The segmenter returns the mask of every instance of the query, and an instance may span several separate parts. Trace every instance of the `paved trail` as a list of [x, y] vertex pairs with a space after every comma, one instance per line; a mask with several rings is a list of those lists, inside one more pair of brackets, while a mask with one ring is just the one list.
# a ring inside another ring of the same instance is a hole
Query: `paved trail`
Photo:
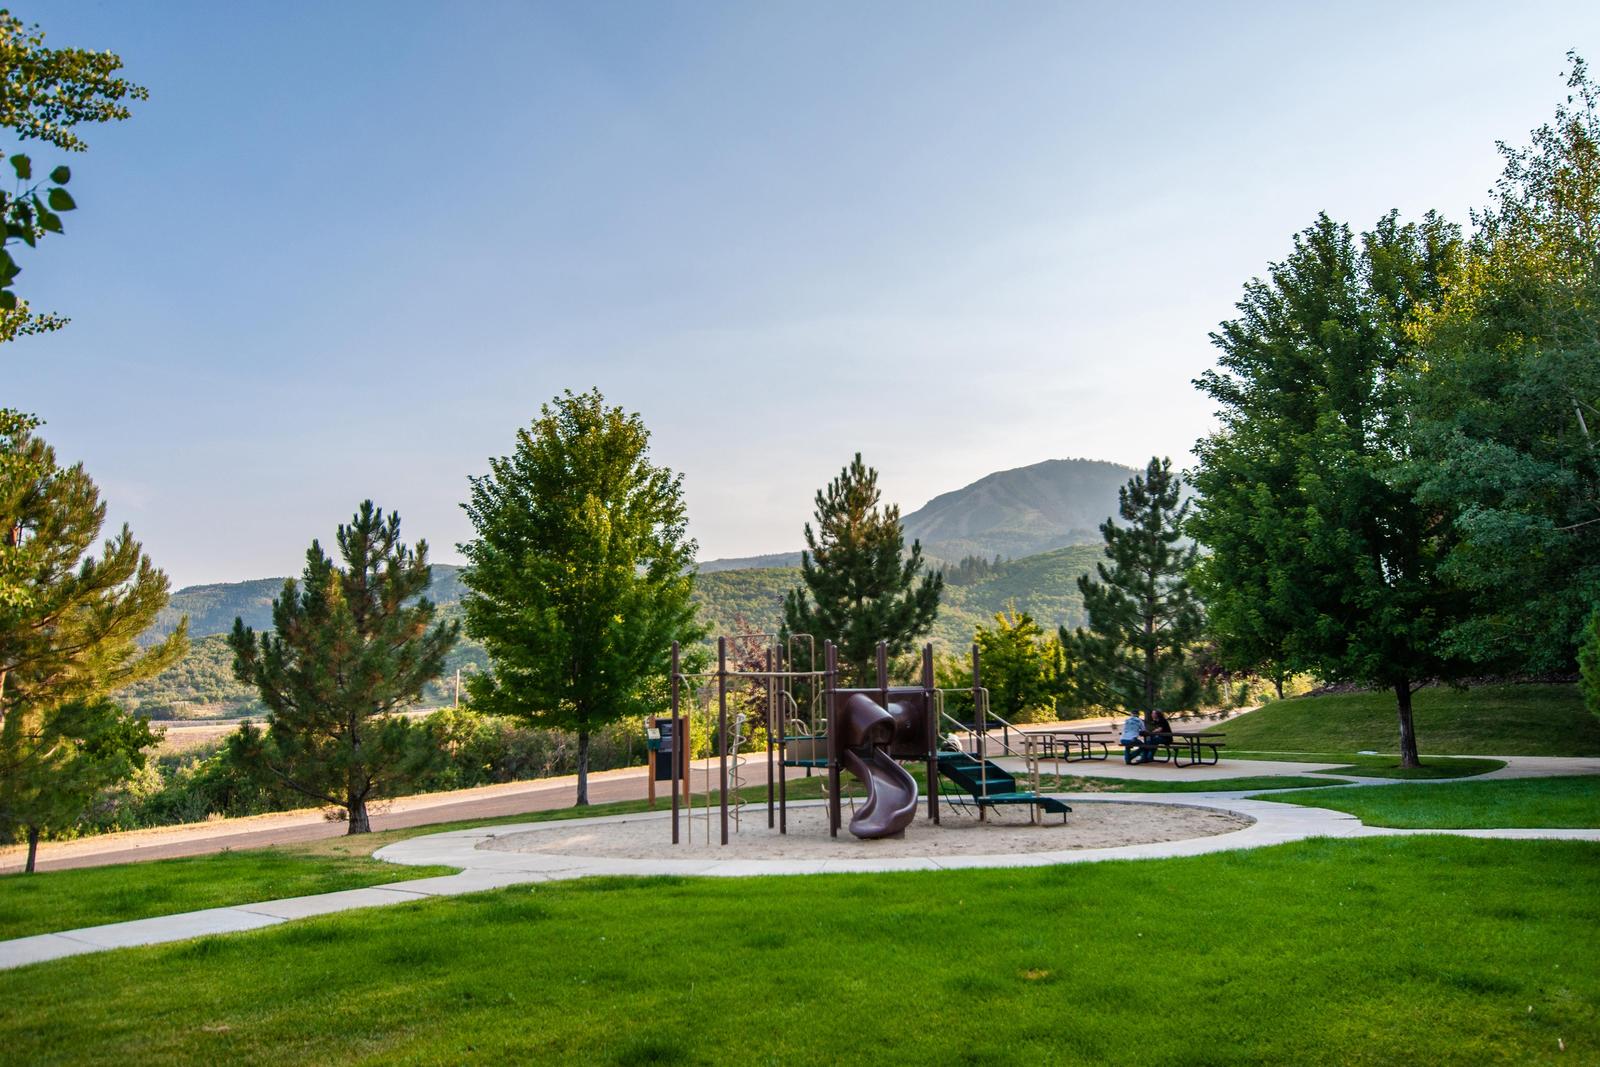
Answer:
[[[326, 819], [321, 810], [308, 810], [104, 835], [40, 845], [37, 868], [46, 870], [105, 865], [206, 854], [221, 851], [297, 843], [340, 836], [345, 833], [345, 823]], [[375, 832], [460, 820], [490, 818], [571, 807], [575, 793], [575, 775], [441, 793], [399, 798], [372, 812], [371, 821]], [[644, 767], [590, 774], [590, 802], [601, 803], [644, 798], [648, 793]], [[22, 870], [26, 850], [13, 846], [0, 849], [0, 874]]]

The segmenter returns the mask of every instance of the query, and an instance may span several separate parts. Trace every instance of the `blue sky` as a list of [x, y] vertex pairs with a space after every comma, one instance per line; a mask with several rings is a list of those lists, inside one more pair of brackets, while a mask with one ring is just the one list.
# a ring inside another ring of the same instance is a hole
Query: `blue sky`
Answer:
[[91, 151], [71, 160], [78, 203], [67, 234], [23, 259], [22, 295], [75, 320], [64, 332], [11, 345], [0, 360], [0, 403], [40, 413], [62, 458], [82, 461], [176, 585], [286, 574], [366, 496], [403, 513], [406, 534], [448, 561], [471, 531], [459, 508], [467, 483], [554, 394], [596, 385], [651, 426], [655, 459], [682, 472], [702, 558], [797, 548], [814, 491], [859, 449], [906, 511], [988, 472], [1068, 455], [1141, 463], [1154, 452], [1183, 460], [1212, 419], [1189, 381], [1213, 362], [1207, 333], [1318, 210], [1366, 226], [1391, 207], [1413, 216], [1433, 207], [1462, 222], [1499, 174], [1496, 139], [1519, 143], [1555, 110], [1567, 48], [1600, 60], [1600, 4], [1141, 5], [892, 3], [90, 3], [16, 3], [56, 44], [115, 49], [152, 96], [126, 124], [86, 131]]

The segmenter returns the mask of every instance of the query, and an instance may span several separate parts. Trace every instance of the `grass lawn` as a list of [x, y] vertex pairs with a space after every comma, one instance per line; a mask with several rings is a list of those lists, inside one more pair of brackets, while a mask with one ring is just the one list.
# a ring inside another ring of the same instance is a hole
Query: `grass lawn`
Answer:
[[[452, 873], [455, 868], [402, 866], [373, 859], [371, 853], [391, 842], [415, 836], [475, 826], [582, 818], [648, 811], [648, 802], [639, 800], [423, 826], [291, 845], [229, 851], [194, 857], [0, 876], [0, 940], [174, 913], [329, 892]], [[791, 800], [820, 797], [821, 778], [791, 780], [788, 792]], [[749, 802], [764, 801], [764, 786], [745, 790]]]
[[[1469, 755], [1559, 755], [1600, 756], [1600, 720], [1586, 710], [1576, 685], [1491, 685], [1462, 691], [1440, 686], [1425, 688], [1414, 695], [1414, 719], [1422, 751]], [[1395, 698], [1389, 691], [1296, 698], [1270, 704], [1224, 724], [1230, 756], [1233, 749], [1283, 752], [1394, 752], [1398, 746]]]
[[[13, 1062], [314, 1063], [572, 1062], [585, 1063], [1112, 1063], [1595, 1062], [1600, 1044], [1600, 844], [1419, 838], [1318, 841], [1184, 859], [987, 870], [749, 879], [597, 879], [532, 886], [308, 920], [250, 933], [62, 960], [0, 974], [0, 1044]], [[1170, 1014], [1195, 1013], [1189, 1025], [1151, 1024], [1152, 997]]]
[[[1207, 780], [1178, 780], [1126, 779], [1086, 776], [1062, 776], [1058, 791], [1083, 792], [1105, 792], [1174, 793], [1227, 791], [1295, 789], [1343, 784], [1347, 780], [1293, 776], [1252, 776]], [[1051, 780], [1047, 775], [1042, 782], [1048, 787]]]
[[1416, 768], [1400, 767], [1397, 755], [1363, 755], [1352, 752], [1336, 753], [1301, 753], [1228, 751], [1228, 758], [1259, 761], [1300, 761], [1319, 764], [1339, 764], [1323, 773], [1346, 774], [1368, 777], [1425, 780], [1469, 777], [1502, 768], [1506, 765], [1504, 761], [1483, 758], [1423, 756], [1423, 766]]
[[1277, 801], [1338, 810], [1355, 815], [1368, 825], [1405, 828], [1589, 828], [1600, 827], [1600, 776], [1584, 776], [1449, 783], [1433, 785], [1404, 784], [1356, 789], [1322, 789], [1303, 791], [1272, 798]]

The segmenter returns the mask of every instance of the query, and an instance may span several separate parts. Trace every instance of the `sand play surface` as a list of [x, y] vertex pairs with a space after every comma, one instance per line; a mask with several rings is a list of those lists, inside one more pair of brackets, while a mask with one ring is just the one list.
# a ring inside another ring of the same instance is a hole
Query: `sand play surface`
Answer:
[[[1029, 825], [1025, 808], [992, 813], [985, 824], [970, 815], [945, 809], [938, 827], [927, 820], [924, 809], [901, 838], [862, 840], [848, 834], [849, 808], [844, 811], [845, 827], [836, 840], [829, 837], [824, 806], [789, 807], [787, 836], [766, 828], [765, 805], [748, 805], [741, 819], [742, 827], [726, 848], [706, 843], [706, 819], [700, 811], [695, 815], [692, 844], [671, 845], [669, 821], [658, 818], [621, 817], [603, 824], [575, 827], [555, 823], [539, 829], [506, 834], [485, 841], [480, 848], [523, 853], [644, 859], [666, 859], [713, 853], [717, 858], [768, 859], [886, 858], [1009, 854], [1097, 848], [1168, 841], [1225, 834], [1248, 827], [1254, 820], [1234, 813], [1164, 804], [1074, 801], [1064, 826], [1059, 815], [1047, 817], [1043, 825]], [[717, 838], [717, 811], [712, 809], [712, 840]]]

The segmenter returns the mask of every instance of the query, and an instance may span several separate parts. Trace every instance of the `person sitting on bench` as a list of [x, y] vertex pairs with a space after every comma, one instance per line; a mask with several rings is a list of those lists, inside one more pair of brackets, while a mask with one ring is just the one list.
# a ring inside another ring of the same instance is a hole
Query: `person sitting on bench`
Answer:
[[1160, 746], [1171, 743], [1173, 739], [1173, 729], [1169, 720], [1165, 713], [1158, 710], [1153, 713], [1152, 723], [1145, 733], [1143, 755], [1139, 762], [1151, 762]]
[[1137, 711], [1131, 711], [1124, 723], [1120, 742], [1124, 748], [1125, 765], [1143, 761], [1144, 748], [1141, 743], [1144, 727], [1143, 721]]

